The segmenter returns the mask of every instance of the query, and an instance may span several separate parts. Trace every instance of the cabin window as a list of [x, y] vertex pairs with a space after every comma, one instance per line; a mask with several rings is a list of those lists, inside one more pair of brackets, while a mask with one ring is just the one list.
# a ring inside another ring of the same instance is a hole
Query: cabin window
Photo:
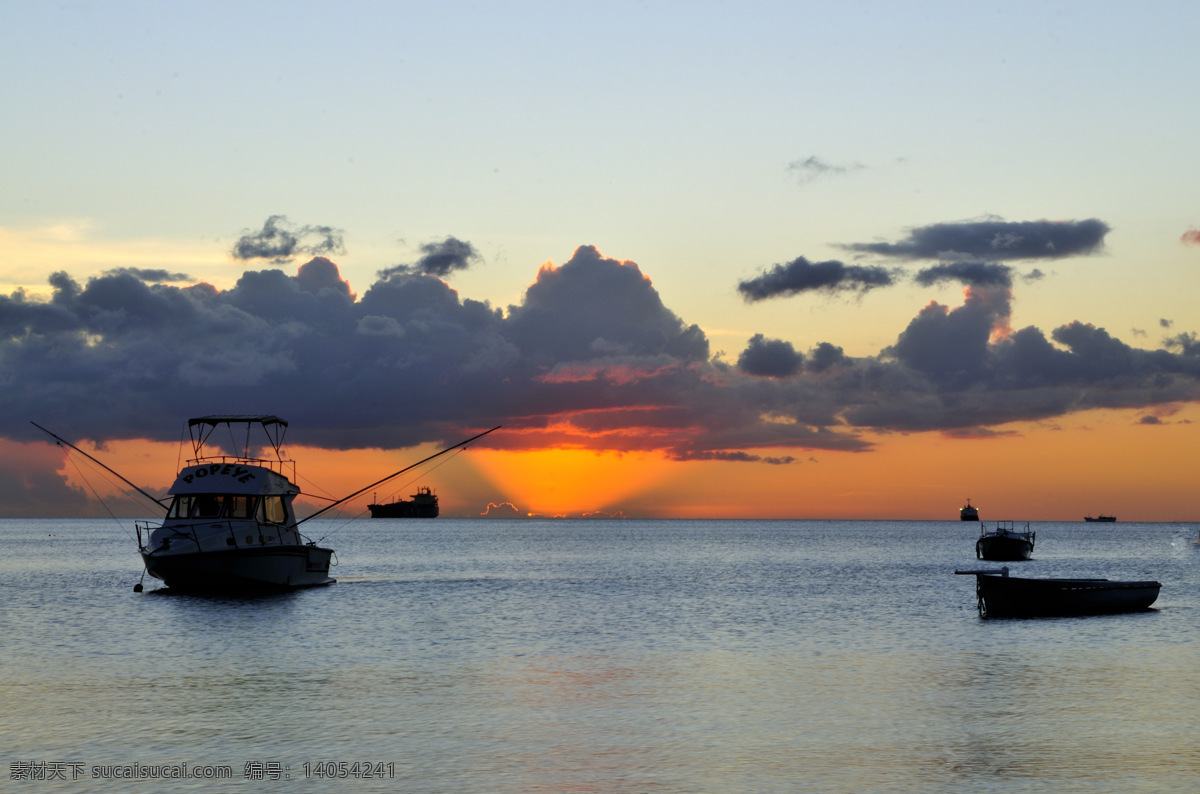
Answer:
[[177, 495], [174, 499], [169, 509], [167, 518], [187, 518], [190, 514], [193, 501], [193, 497], [189, 495]]
[[260, 502], [258, 514], [260, 520], [266, 523], [284, 524], [286, 520], [286, 513], [282, 497], [276, 496], [265, 496]]
[[195, 510], [193, 515], [197, 518], [216, 518], [220, 516], [221, 510], [221, 499], [217, 496], [204, 494], [195, 497]]
[[232, 518], [248, 519], [254, 517], [254, 497], [238, 496], [231, 495], [225, 497], [226, 505], [225, 517]]

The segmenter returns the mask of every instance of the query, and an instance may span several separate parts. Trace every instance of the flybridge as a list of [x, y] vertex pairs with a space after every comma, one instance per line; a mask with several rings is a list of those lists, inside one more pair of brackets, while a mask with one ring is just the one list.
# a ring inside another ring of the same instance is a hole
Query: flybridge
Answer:
[[[295, 462], [286, 458], [282, 447], [288, 424], [286, 420], [274, 415], [210, 415], [188, 419], [188, 426], [193, 452], [188, 464], [200, 464], [208, 462], [231, 463], [245, 463], [263, 466], [286, 476], [290, 469], [291, 479], [295, 480]], [[212, 438], [215, 432], [224, 426], [229, 432], [229, 448], [233, 455], [205, 452], [205, 446]], [[252, 449], [268, 445], [274, 453], [275, 460], [258, 458], [251, 455]], [[244, 437], [235, 437], [235, 426], [240, 434], [244, 425]], [[252, 438], [256, 426], [261, 432], [257, 439]]]

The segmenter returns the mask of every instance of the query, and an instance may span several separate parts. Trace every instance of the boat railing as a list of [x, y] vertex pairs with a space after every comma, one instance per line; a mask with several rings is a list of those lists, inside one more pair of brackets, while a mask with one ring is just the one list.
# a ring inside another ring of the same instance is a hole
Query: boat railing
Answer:
[[286, 478], [291, 482], [296, 482], [295, 461], [285, 460], [257, 459], [234, 455], [204, 455], [187, 461], [187, 465], [197, 465], [217, 463], [222, 464], [226, 463], [257, 466], [271, 470]]
[[[169, 548], [171, 539], [175, 537], [180, 537], [195, 544], [197, 551], [201, 549], [199, 538], [195, 530], [195, 524], [164, 524], [145, 520], [135, 522], [135, 528], [137, 532], [139, 549], [143, 551], [154, 551], [150, 546], [151, 533], [161, 528], [170, 530], [173, 534], [164, 540], [163, 545], [159, 548]], [[145, 530], [145, 540], [143, 543], [142, 534]]]
[[[198, 551], [207, 550], [202, 547], [196, 527], [208, 529], [225, 525], [223, 535], [227, 535], [225, 542], [226, 546], [232, 548], [242, 548], [250, 546], [285, 542], [284, 533], [295, 528], [279, 526], [275, 535], [264, 535], [261, 524], [251, 535], [245, 535], [245, 543], [240, 543], [234, 527], [234, 522], [228, 519], [215, 519], [184, 523], [163, 524], [147, 520], [134, 522], [137, 533], [139, 549], [143, 551], [156, 551], [149, 548], [151, 532], [161, 529], [168, 529], [172, 534], [165, 539], [161, 548], [169, 548], [173, 539], [180, 538], [195, 545]], [[214, 535], [206, 533], [210, 539]], [[145, 540], [141, 537], [144, 530]], [[256, 537], [259, 543], [254, 543]]]
[[980, 537], [985, 537], [989, 535], [995, 535], [1032, 536], [1035, 534], [1030, 528], [1029, 522], [1024, 523], [1024, 529], [1019, 531], [1015, 529], [1014, 521], [996, 521], [994, 530], [989, 532], [985, 523], [981, 522], [980, 529]]

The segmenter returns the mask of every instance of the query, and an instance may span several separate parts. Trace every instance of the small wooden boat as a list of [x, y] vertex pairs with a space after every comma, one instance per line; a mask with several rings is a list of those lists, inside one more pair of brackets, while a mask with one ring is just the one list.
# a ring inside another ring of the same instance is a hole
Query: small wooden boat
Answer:
[[1087, 578], [1057, 578], [1035, 579], [1008, 576], [1008, 567], [997, 570], [955, 570], [958, 575], [975, 575], [979, 615], [984, 618], [1074, 616], [1130, 612], [1148, 609], [1157, 599], [1161, 586], [1158, 581], [1117, 581]]
[[977, 559], [993, 561], [1020, 561], [1030, 559], [1034, 548], [1036, 533], [1030, 530], [1027, 522], [1023, 531], [1016, 530], [1012, 521], [998, 521], [992, 531], [988, 531], [986, 524], [981, 524], [981, 533], [976, 544]]

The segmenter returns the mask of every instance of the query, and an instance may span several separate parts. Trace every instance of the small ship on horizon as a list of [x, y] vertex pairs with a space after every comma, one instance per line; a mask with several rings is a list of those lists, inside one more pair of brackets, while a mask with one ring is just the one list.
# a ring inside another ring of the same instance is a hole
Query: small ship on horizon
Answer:
[[398, 500], [385, 504], [368, 504], [372, 518], [436, 518], [439, 514], [438, 497], [426, 486], [420, 486], [410, 500]]

